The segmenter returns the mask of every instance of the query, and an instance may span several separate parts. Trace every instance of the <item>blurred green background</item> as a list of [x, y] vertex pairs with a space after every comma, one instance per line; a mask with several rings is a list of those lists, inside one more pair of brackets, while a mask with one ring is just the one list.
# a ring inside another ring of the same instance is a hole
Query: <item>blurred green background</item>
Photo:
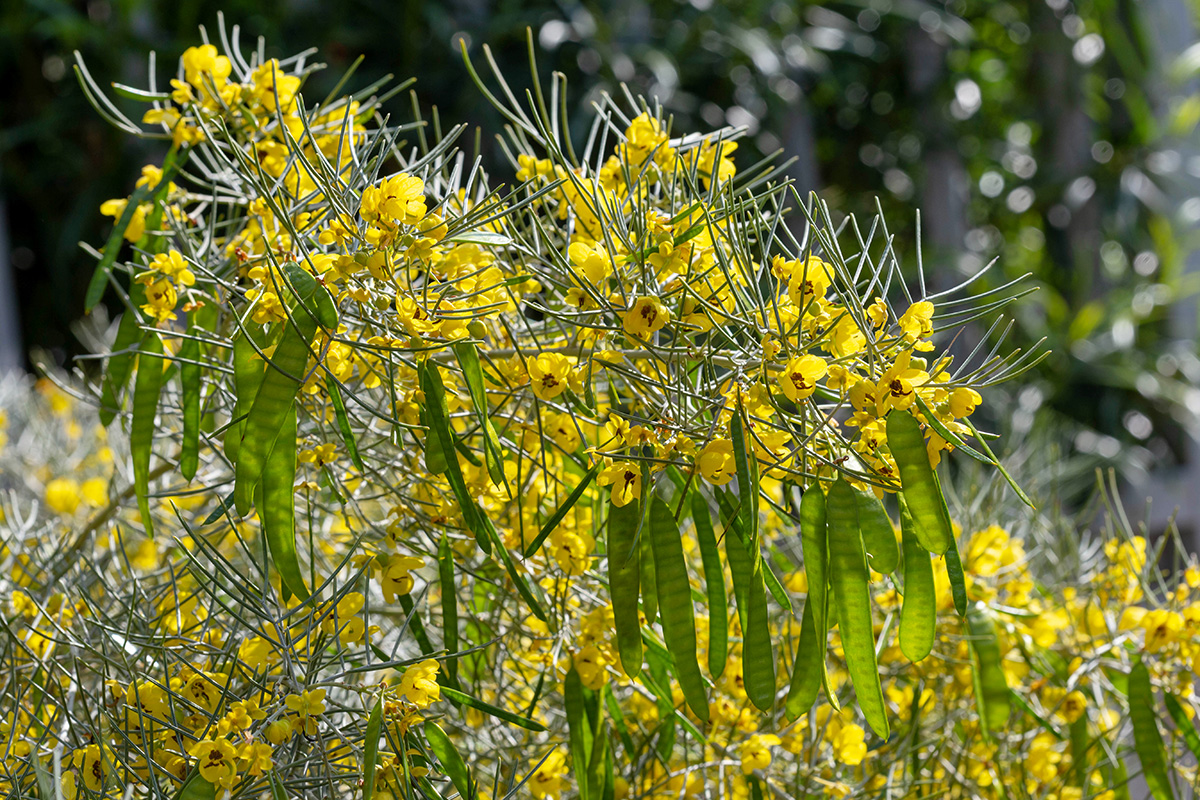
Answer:
[[[69, 327], [81, 310], [89, 263], [76, 242], [100, 243], [112, 224], [96, 211], [103, 199], [128, 195], [140, 166], [158, 155], [154, 144], [135, 141], [110, 128], [89, 107], [72, 74], [72, 51], [80, 50], [97, 81], [146, 85], [148, 50], [159, 51], [158, 80], [164, 82], [203, 24], [216, 42], [218, 9], [242, 27], [244, 48], [263, 35], [269, 55], [286, 55], [313, 45], [330, 68], [312, 79], [306, 93], [320, 97], [360, 53], [366, 57], [356, 85], [386, 74], [417, 77], [416, 93], [423, 107], [437, 106], [444, 120], [462, 120], [495, 132], [500, 123], [469, 82], [456, 49], [461, 38], [476, 55], [485, 41], [517, 85], [528, 73], [524, 36], [528, 26], [540, 46], [540, 66], [567, 74], [573, 88], [569, 102], [582, 123], [598, 93], [625, 83], [634, 91], [659, 97], [681, 131], [733, 124], [748, 128], [739, 163], [782, 149], [800, 191], [817, 190], [837, 211], [870, 214], [879, 198], [911, 264], [915, 208], [922, 209], [924, 262], [934, 285], [961, 280], [997, 256], [1001, 264], [976, 285], [980, 291], [1028, 271], [1038, 291], [1020, 303], [1011, 341], [1024, 348], [1044, 338], [1053, 353], [1028, 380], [988, 400], [1018, 433], [1046, 413], [1057, 416], [1077, 452], [1130, 468], [1199, 462], [1191, 432], [1200, 409], [1193, 253], [1200, 214], [1197, 74], [1196, 9], [1186, 0], [1119, 0], [768, 2], [621, 0], [610, 3], [478, 0], [439, 3], [396, 0], [176, 0], [29, 1], [0, 3], [0, 192], [8, 241], [0, 230], [0, 273], [14, 288], [20, 336], [0, 328], [11, 361], [34, 349], [63, 365], [84, 349]], [[500, 178], [507, 170], [492, 147], [490, 164]], [[407, 116], [408, 100], [395, 98], [392, 110]]]

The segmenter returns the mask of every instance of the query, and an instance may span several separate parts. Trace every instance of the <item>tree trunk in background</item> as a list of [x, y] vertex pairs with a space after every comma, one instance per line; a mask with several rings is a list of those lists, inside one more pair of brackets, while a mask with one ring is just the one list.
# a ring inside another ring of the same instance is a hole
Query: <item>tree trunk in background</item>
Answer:
[[922, 157], [923, 174], [918, 184], [917, 205], [921, 210], [923, 260], [928, 266], [929, 289], [934, 292], [955, 282], [951, 267], [962, 252], [967, 226], [966, 215], [969, 181], [952, 128], [945, 116], [937, 90], [945, 78], [945, 62], [947, 47], [918, 25], [914, 25], [907, 38], [907, 79], [912, 97], [916, 98], [925, 138]]
[[[787, 169], [787, 175], [793, 182], [797, 193], [802, 200], [806, 202], [810, 192], [818, 191], [820, 187], [819, 170], [816, 149], [816, 136], [813, 118], [809, 105], [802, 95], [791, 107], [785, 119], [782, 134], [783, 159], [795, 157], [796, 161]], [[803, 214], [792, 214], [788, 221], [789, 227], [797, 238], [804, 227], [806, 221]]]
[[[1194, 435], [1190, 435], [1186, 444], [1186, 460], [1182, 465], [1169, 471], [1154, 471], [1144, 484], [1122, 487], [1129, 506], [1140, 513], [1146, 497], [1153, 500], [1147, 524], [1152, 531], [1162, 531], [1173, 515], [1185, 542], [1193, 552], [1200, 550], [1200, 502], [1196, 499], [1200, 486], [1200, 444]], [[1158, 62], [1150, 66], [1156, 88], [1160, 90], [1165, 82], [1165, 70], [1183, 51], [1196, 42], [1196, 32], [1189, 5], [1185, 0], [1150, 0], [1140, 6], [1151, 39], [1159, 45], [1156, 54]], [[1197, 334], [1197, 300], [1186, 298], [1170, 307], [1171, 336], [1188, 348], [1194, 348]], [[1200, 183], [1189, 169], [1178, 172], [1166, 185], [1169, 210], [1177, 209], [1185, 200], [1200, 195]], [[1174, 143], [1185, 166], [1200, 156], [1200, 149], [1192, 138]], [[1182, 269], [1185, 274], [1200, 272], [1200, 251], [1193, 251], [1187, 255]], [[1186, 87], [1174, 87], [1174, 93], [1200, 91], [1200, 83], [1194, 80]], [[1158, 101], [1158, 117], [1163, 121], [1168, 111], [1161, 96], [1153, 99]], [[1185, 235], [1195, 236], [1194, 222]]]
[[24, 360], [15, 290], [10, 256], [12, 250], [8, 233], [7, 212], [3, 197], [0, 197], [0, 375], [23, 368]]

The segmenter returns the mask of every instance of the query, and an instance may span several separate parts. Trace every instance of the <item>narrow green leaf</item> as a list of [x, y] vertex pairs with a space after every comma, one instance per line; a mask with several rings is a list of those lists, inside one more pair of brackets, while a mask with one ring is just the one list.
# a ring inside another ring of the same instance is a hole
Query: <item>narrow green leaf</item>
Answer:
[[286, 791], [280, 779], [276, 770], [272, 769], [268, 774], [268, 779], [271, 792], [272, 800], [287, 800], [288, 796]]
[[737, 476], [739, 497], [741, 501], [739, 509], [740, 529], [745, 546], [750, 553], [756, 567], [760, 558], [758, 550], [758, 529], [759, 489], [757, 471], [757, 460], [751, 443], [746, 436], [743, 420], [744, 410], [739, 400], [738, 408], [734, 412], [730, 426]]
[[1153, 690], [1148, 669], [1140, 656], [1129, 673], [1129, 712], [1133, 728], [1135, 750], [1141, 763], [1145, 782], [1155, 800], [1174, 800], [1174, 794], [1170, 782], [1163, 739], [1157, 723]]
[[893, 525], [881, 503], [874, 495], [868, 492], [856, 491], [860, 528], [870, 567], [880, 574], [894, 573], [899, 564], [899, 550]]
[[327, 372], [325, 376], [325, 384], [328, 395], [334, 408], [336, 424], [341, 438], [353, 463], [361, 471], [366, 470], [357, 446], [357, 442], [351, 427], [345, 405], [337, 382], [332, 375]]
[[261, 474], [261, 504], [259, 516], [274, 566], [280, 575], [283, 588], [302, 599], [308, 599], [310, 593], [305, 583], [297, 554], [295, 524], [295, 491], [297, 424], [295, 404], [285, 412], [283, 426], [277, 435]]
[[441, 690], [443, 695], [464, 705], [475, 709], [495, 718], [534, 732], [542, 732], [547, 729], [540, 723], [489, 704], [462, 691], [443, 686]]
[[772, 569], [769, 562], [760, 559], [760, 566], [766, 587], [776, 601], [789, 615], [794, 614], [794, 610], [790, 595]]
[[[180, 460], [180, 473], [188, 482], [194, 477], [198, 467], [200, 419], [201, 369], [198, 361], [200, 356], [199, 343], [195, 338], [188, 338], [183, 340], [178, 352], [182, 397], [182, 442]], [[189, 332], [195, 333], [194, 327], [189, 326]]]
[[989, 466], [997, 466], [996, 462], [968, 445], [960, 436], [945, 426], [919, 395], [916, 395], [916, 401], [925, 418], [937, 434], [950, 444], [973, 459]]
[[986, 441], [980, 434], [969, 419], [964, 419], [965, 423], [980, 444], [992, 464], [996, 467], [1017, 496], [1025, 504], [1032, 509], [1036, 510], [1036, 506], [995, 455]]
[[55, 790], [53, 783], [53, 778], [35, 749], [29, 753], [28, 757], [33, 767], [40, 800], [56, 800], [58, 794]]
[[480, 230], [471, 230], [446, 238], [445, 242], [475, 244], [485, 246], [500, 247], [511, 246], [512, 240], [504, 234]]
[[[457, 594], [454, 582], [454, 566], [453, 555], [447, 535], [443, 533], [438, 550], [439, 579], [442, 598], [442, 612], [444, 647], [451, 656], [459, 651], [458, 634], [458, 621]], [[456, 658], [449, 658], [446, 662], [447, 677], [457, 685], [458, 662]]]
[[709, 707], [704, 683], [698, 664], [695, 625], [695, 614], [680, 531], [670, 507], [657, 495], [651, 501], [649, 529], [652, 548], [660, 611], [665, 642], [673, 657], [678, 678], [688, 705], [700, 720], [708, 721]]
[[965, 576], [956, 542], [952, 538], [950, 547], [945, 553], [945, 564], [955, 607], [960, 616], [965, 616], [967, 612], [968, 601], [965, 583]]
[[930, 555], [920, 544], [916, 536], [912, 519], [902, 497], [900, 503], [902, 541], [904, 554], [904, 592], [899, 625], [899, 641], [902, 653], [913, 662], [921, 661], [930, 654], [935, 640], [936, 626], [936, 591]]
[[728, 491], [717, 490], [716, 494], [724, 523], [723, 537], [726, 555], [733, 586], [740, 626], [744, 632], [747, 627], [747, 614], [749, 606], [749, 588], [754, 572], [754, 563], [742, 540], [742, 535], [739, 531], [739, 521], [736, 508], [732, 502], [732, 496]]
[[491, 544], [484, 521], [480, 519], [476, 502], [467, 489], [455, 451], [444, 387], [437, 364], [427, 360], [419, 365], [419, 377], [426, 402], [424, 406], [429, 427], [429, 434], [426, 438], [426, 462], [428, 467], [430, 441], [436, 442], [445, 458], [445, 475], [459, 504], [463, 519], [468, 529], [474, 533], [477, 543], [485, 553], [491, 553]]
[[[117, 335], [112, 347], [102, 384], [99, 414], [101, 424], [107, 427], [121, 409], [120, 396], [126, 384], [133, 366], [134, 358], [133, 354], [125, 351], [137, 343], [141, 334], [139, 316], [136, 310], [126, 310], [122, 315], [118, 327]], [[129, 298], [132, 306], [136, 309], [144, 302], [144, 285], [134, 282], [130, 288]]]
[[[572, 769], [576, 776], [585, 776], [589, 770], [593, 739], [593, 731], [585, 720], [586, 716], [582, 682], [572, 662], [564, 680], [563, 696], [569, 734], [569, 750], [571, 757]], [[586, 778], [576, 780], [580, 800], [590, 800], [589, 783]]]
[[826, 500], [829, 553], [829, 572], [847, 667], [864, 717], [878, 736], [885, 739], [889, 736], [889, 725], [878, 672], [869, 587], [869, 574], [858, 519], [858, 502], [854, 490], [842, 477], [832, 485]]
[[323, 285], [318, 285], [313, 294], [313, 299], [317, 318], [322, 327], [331, 331], [336, 331], [339, 323], [339, 315], [336, 302], [327, 287]]
[[886, 425], [888, 443], [899, 470], [903, 494], [915, 525], [916, 534], [922, 546], [934, 554], [944, 554], [951, 545], [953, 533], [944, 497], [936, 480], [936, 475], [930, 463], [920, 423], [907, 411], [896, 409], [888, 415]]
[[201, 528], [214, 523], [219, 519], [233, 506], [233, 494], [231, 491], [222, 502], [221, 501], [218, 505], [201, 524]]
[[375, 788], [379, 743], [382, 733], [383, 711], [382, 698], [378, 698], [370, 711], [365, 732], [364, 745], [364, 768], [363, 800], [372, 800]]
[[1070, 725], [1069, 730], [1070, 735], [1072, 764], [1068, 779], [1071, 786], [1082, 787], [1086, 786], [1087, 777], [1091, 771], [1091, 761], [1089, 757], [1090, 741], [1088, 730], [1088, 719], [1086, 713]]
[[468, 800], [477, 796], [474, 784], [468, 766], [448, 735], [436, 722], [429, 720], [424, 723], [424, 730], [430, 749], [441, 765], [443, 773], [449, 777], [463, 800]]
[[143, 185], [135, 189], [109, 236], [103, 249], [101, 260], [97, 263], [86, 292], [84, 308], [85, 312], [90, 312], [101, 299], [107, 286], [109, 274], [122, 245], [124, 234], [138, 206], [144, 202], [150, 193], [149, 186]]
[[[658, 615], [658, 599], [656, 572], [656, 565], [651, 543], [651, 537], [644, 534], [648, 527], [648, 519], [644, 518], [640, 525], [637, 540], [637, 546], [640, 552], [642, 612], [648, 625], [652, 625], [656, 622]], [[649, 509], [652, 505], [647, 498], [643, 503], [643, 508], [648, 509], [643, 517], [648, 517]]]
[[976, 604], [969, 608], [966, 616], [969, 638], [968, 642], [972, 657], [975, 679], [976, 695], [980, 716], [986, 730], [995, 731], [1003, 729], [1009, 718], [1011, 710], [1010, 698], [1011, 694], [1001, 663], [1002, 656], [994, 624], [983, 608]]
[[602, 467], [602, 462], [598, 462], [582, 477], [577, 485], [540, 530], [538, 535], [526, 549], [524, 555], [529, 558], [536, 554], [546, 539], [572, 509], [588, 488], [599, 472]]
[[692, 515], [704, 570], [709, 613], [708, 664], [710, 675], [715, 679], [724, 672], [728, 655], [728, 614], [724, 576], [724, 569], [721, 563], [707, 501], [699, 491], [693, 491], [692, 496]]
[[607, 526], [608, 530], [607, 555], [610, 597], [613, 606], [618, 650], [624, 670], [631, 677], [636, 677], [641, 671], [643, 656], [638, 604], [641, 575], [640, 552], [637, 546], [637, 534], [640, 517], [638, 504], [632, 502], [620, 508], [610, 503]]
[[1064, 740], [1065, 736], [1046, 719], [1035, 711], [1035, 710], [1023, 696], [1017, 690], [1010, 690], [1009, 698], [1012, 704], [1019, 708], [1042, 728], [1060, 741]]
[[1168, 711], [1187, 747], [1194, 757], [1200, 760], [1200, 736], [1197, 732], [1193, 722], [1189, 717], [1180, 700], [1172, 692], [1164, 692], [1164, 701]]
[[494, 484], [501, 486], [506, 483], [499, 437], [490, 419], [482, 370], [476, 346], [469, 342], [459, 342], [454, 347], [483, 436], [485, 459], [489, 474]]
[[150, 462], [155, 425], [155, 419], [163, 378], [164, 360], [158, 357], [163, 351], [162, 341], [157, 332], [147, 332], [140, 343], [133, 404], [133, 415], [130, 432], [130, 443], [136, 496], [144, 528], [147, 535], [153, 537], [153, 522], [148, 498]]

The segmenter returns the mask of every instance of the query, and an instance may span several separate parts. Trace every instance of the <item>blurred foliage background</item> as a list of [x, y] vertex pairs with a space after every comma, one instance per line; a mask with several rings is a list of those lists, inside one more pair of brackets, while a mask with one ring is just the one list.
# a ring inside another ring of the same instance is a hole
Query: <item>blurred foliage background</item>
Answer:
[[[215, 42], [217, 10], [242, 27], [244, 48], [263, 35], [270, 56], [315, 46], [330, 69], [312, 78], [307, 94], [321, 97], [358, 55], [365, 55], [359, 86], [386, 73], [419, 79], [414, 90], [422, 106], [495, 132], [500, 124], [467, 78], [457, 50], [461, 39], [476, 53], [486, 41], [516, 85], [528, 71], [524, 30], [532, 28], [541, 69], [564, 72], [573, 88], [569, 103], [582, 116], [600, 92], [617, 92], [621, 83], [660, 100], [682, 131], [731, 124], [747, 128], [737, 157], [744, 166], [780, 150], [801, 193], [816, 191], [838, 211], [871, 214], [879, 198], [907, 263], [914, 263], [915, 208], [921, 208], [924, 263], [931, 283], [973, 274], [997, 256], [999, 264], [976, 284], [980, 292], [1028, 272], [1037, 291], [1021, 302], [1010, 341], [1025, 348], [1043, 339], [1053, 353], [1019, 391], [996, 404], [1005, 418], [996, 423], [1020, 431], [1050, 413], [1070, 435], [1075, 453], [1130, 467], [1200, 461], [1191, 432], [1200, 413], [1200, 365], [1196, 349], [1195, 274], [1188, 269], [1200, 207], [1200, 154], [1193, 142], [1200, 106], [1194, 87], [1200, 50], [1191, 49], [1196, 13], [1186, 0], [860, 0], [856, 2], [799, 2], [464, 0], [436, 3], [407, 0], [88, 0], [32, 0], [0, 4], [0, 193], [7, 212], [8, 252], [20, 313], [22, 343], [63, 364], [84, 349], [71, 332], [91, 266], [76, 242], [101, 243], [111, 223], [96, 211], [103, 199], [125, 196], [156, 143], [131, 142], [91, 111], [71, 72], [73, 50], [81, 51], [97, 81], [146, 85], [148, 49], [159, 51], [158, 80], [164, 82], [203, 24]], [[497, 176], [509, 170], [496, 148], [484, 147]], [[408, 114], [408, 102], [395, 98], [394, 112]]]

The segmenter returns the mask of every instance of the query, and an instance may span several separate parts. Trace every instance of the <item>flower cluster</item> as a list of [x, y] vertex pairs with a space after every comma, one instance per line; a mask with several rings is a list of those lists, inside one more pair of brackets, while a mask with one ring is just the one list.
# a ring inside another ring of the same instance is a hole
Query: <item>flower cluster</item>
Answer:
[[[1028, 353], [953, 360], [945, 350], [955, 329], [983, 314], [959, 289], [913, 294], [882, 222], [835, 221], [824, 203], [799, 201], [777, 164], [739, 171], [736, 129], [684, 136], [650, 106], [603, 101], [580, 153], [538, 88], [529, 107], [496, 99], [468, 61], [467, 70], [512, 123], [505, 141], [516, 183], [497, 185], [455, 142], [462, 128], [388, 123], [376, 87], [307, 105], [304, 59], [270, 60], [205, 44], [185, 52], [169, 93], [147, 93], [146, 135], [171, 140], [163, 165], [147, 167], [132, 196], [103, 206], [118, 222], [93, 279], [125, 308], [97, 385], [83, 387], [120, 446], [92, 480], [47, 474], [37, 490], [56, 513], [57, 538], [10, 535], [12, 666], [22, 671], [10, 721], [33, 743], [13, 750], [15, 786], [57, 757], [65, 791], [152, 797], [164, 786], [240, 797], [311, 792], [384, 796], [487, 796], [488, 786], [524, 784], [535, 797], [757, 796], [764, 786], [784, 795], [937, 785], [947, 796], [986, 796], [1003, 767], [1023, 764], [1029, 793], [1104, 774], [1101, 758], [1075, 769], [1057, 735], [1101, 709], [1082, 682], [1098, 661], [1046, 660], [1058, 641], [1115, 659], [1111, 644], [1068, 638], [1083, 599], [1039, 592], [1018, 544], [997, 528], [956, 539], [935, 469], [952, 451], [1001, 468], [970, 418], [987, 387], [1030, 365]], [[1153, 654], [1190, 655], [1174, 607], [1127, 624], [1154, 626]], [[1103, 574], [1107, 596], [1139, 602], [1121, 565], [1122, 549]], [[1000, 731], [1010, 689], [1019, 692], [1034, 726]], [[933, 568], [923, 604], [912, 589], [926, 560]], [[72, 653], [92, 653], [93, 671], [75, 670]]]

